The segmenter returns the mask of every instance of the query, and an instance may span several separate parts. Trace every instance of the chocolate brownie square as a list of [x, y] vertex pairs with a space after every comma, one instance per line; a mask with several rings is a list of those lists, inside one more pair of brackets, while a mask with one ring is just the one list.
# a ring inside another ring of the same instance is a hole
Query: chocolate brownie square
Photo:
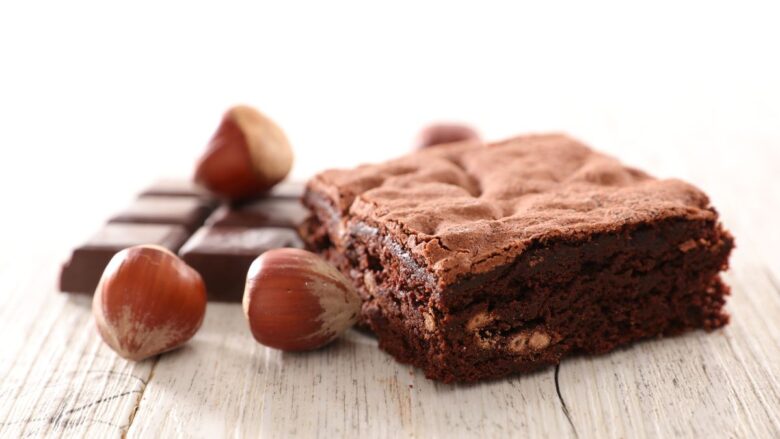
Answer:
[[379, 346], [401, 361], [423, 368], [429, 378], [447, 382], [489, 379], [555, 364], [571, 353], [604, 353], [633, 341], [701, 328], [710, 330], [728, 323], [723, 307], [728, 290], [718, 273], [726, 268], [734, 240], [718, 221], [718, 215], [703, 192], [677, 179], [658, 180], [563, 135], [532, 135], [491, 144], [464, 142], [429, 148], [386, 163], [323, 172], [309, 181], [303, 202], [315, 213], [305, 236], [308, 245], [337, 265], [355, 284], [363, 298], [362, 315], [379, 339]]

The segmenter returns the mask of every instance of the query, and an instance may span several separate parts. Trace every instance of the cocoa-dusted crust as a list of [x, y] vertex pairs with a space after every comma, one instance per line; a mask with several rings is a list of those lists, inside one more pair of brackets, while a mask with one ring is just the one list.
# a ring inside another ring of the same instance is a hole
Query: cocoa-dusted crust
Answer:
[[574, 352], [601, 353], [635, 340], [698, 328], [715, 329], [729, 320], [722, 310], [727, 289], [717, 275], [725, 267], [734, 240], [718, 225], [716, 213], [700, 190], [678, 180], [657, 180], [560, 135], [522, 137], [491, 145], [464, 143], [431, 148], [385, 164], [364, 166], [351, 171], [327, 171], [310, 180], [304, 201], [316, 213], [306, 233], [306, 241], [353, 279], [364, 299], [363, 316], [379, 338], [381, 347], [401, 361], [421, 366], [429, 377], [444, 381], [471, 381], [527, 371], [558, 362], [563, 356]]

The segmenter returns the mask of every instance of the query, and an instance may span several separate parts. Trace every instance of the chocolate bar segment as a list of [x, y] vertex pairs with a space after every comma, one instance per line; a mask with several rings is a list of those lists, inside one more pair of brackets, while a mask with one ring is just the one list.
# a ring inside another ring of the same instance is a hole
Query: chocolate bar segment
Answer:
[[727, 267], [734, 238], [720, 225], [717, 213], [701, 190], [679, 180], [659, 180], [597, 152], [564, 135], [523, 136], [490, 145], [466, 142], [429, 148], [386, 163], [323, 172], [309, 181], [303, 201], [315, 214], [306, 231], [307, 244], [339, 267], [353, 282], [363, 297], [363, 317], [379, 338], [379, 345], [400, 361], [422, 367], [429, 378], [445, 381], [474, 381], [529, 371], [557, 363], [571, 353], [603, 353], [635, 341], [700, 328], [711, 330], [729, 322], [723, 306], [729, 290], [718, 274]]
[[294, 181], [285, 181], [274, 186], [266, 195], [271, 198], [283, 198], [300, 200], [303, 195], [305, 186], [304, 182]]
[[280, 198], [267, 198], [233, 206], [225, 205], [221, 207], [208, 219], [207, 224], [217, 226], [268, 227], [278, 227], [298, 229], [309, 215], [309, 211], [303, 206], [299, 200]]
[[172, 196], [195, 197], [210, 199], [214, 198], [205, 190], [190, 180], [166, 178], [158, 180], [141, 192], [140, 196]]
[[61, 291], [89, 293], [93, 292], [107, 263], [116, 252], [130, 246], [144, 244], [160, 245], [180, 254], [190, 265], [200, 272], [207, 285], [210, 300], [241, 301], [247, 272], [252, 260], [267, 250], [283, 247], [303, 247], [297, 231], [309, 214], [300, 201], [302, 187], [301, 183], [287, 182], [276, 186], [264, 198], [232, 206], [225, 204], [203, 225], [217, 206], [218, 200], [187, 180], [162, 179], [148, 187], [127, 209], [111, 218], [109, 223], [89, 242], [73, 251], [72, 258], [63, 266], [60, 282]]
[[182, 226], [192, 232], [202, 225], [207, 217], [214, 210], [211, 202], [198, 197], [168, 196], [143, 196], [136, 199], [128, 208], [111, 218], [109, 222], [116, 223], [161, 224], [173, 224]]
[[251, 264], [260, 254], [272, 249], [286, 247], [302, 248], [302, 242], [295, 231], [283, 228], [251, 228], [236, 226], [204, 226], [180, 249], [179, 253], [183, 260], [198, 271], [206, 284], [209, 300], [240, 302], [242, 298], [248, 269]]
[[103, 271], [115, 253], [125, 248], [137, 245], [150, 244], [162, 246], [176, 253], [190, 235], [183, 226], [176, 225], [146, 224], [132, 224], [110, 223], [105, 226], [87, 242], [74, 250], [69, 261], [63, 265], [60, 278], [60, 291], [92, 294], [97, 286]]

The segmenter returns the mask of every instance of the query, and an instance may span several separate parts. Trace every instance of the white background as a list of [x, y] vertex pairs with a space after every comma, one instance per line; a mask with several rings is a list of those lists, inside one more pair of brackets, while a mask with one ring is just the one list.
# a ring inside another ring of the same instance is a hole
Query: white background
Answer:
[[[22, 2], [0, 3], [0, 188], [4, 202], [2, 223], [47, 224], [56, 216], [62, 228], [78, 222], [84, 232], [94, 230], [104, 218], [79, 216], [79, 209], [98, 202], [106, 215], [126, 204], [133, 194], [159, 175], [187, 175], [228, 105], [248, 102], [271, 116], [288, 132], [297, 155], [293, 176], [302, 179], [323, 168], [384, 159], [408, 151], [419, 128], [427, 122], [441, 119], [472, 122], [487, 137], [495, 139], [529, 131], [562, 130], [652, 172], [661, 161], [674, 173], [674, 151], [688, 151], [729, 178], [738, 178], [739, 163], [707, 150], [741, 149], [748, 152], [780, 147], [780, 18], [770, 3], [606, 2], [534, 2], [525, 6], [517, 2], [425, 2], [311, 2], [178, 4], [159, 2]], [[46, 203], [50, 216], [24, 216], [29, 203]], [[39, 238], [59, 231], [41, 228]], [[664, 154], [651, 153], [658, 144], [664, 144]]]

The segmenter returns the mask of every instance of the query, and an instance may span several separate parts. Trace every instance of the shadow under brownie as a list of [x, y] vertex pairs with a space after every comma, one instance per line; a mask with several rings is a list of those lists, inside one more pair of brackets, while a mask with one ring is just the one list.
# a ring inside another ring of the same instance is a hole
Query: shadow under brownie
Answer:
[[354, 281], [364, 299], [363, 317], [379, 338], [380, 346], [399, 360], [422, 367], [429, 378], [445, 381], [472, 381], [538, 369], [575, 352], [602, 353], [633, 341], [697, 328], [714, 329], [729, 321], [722, 309], [728, 289], [718, 275], [725, 268], [734, 240], [719, 224], [717, 214], [702, 191], [679, 180], [658, 180], [559, 134], [521, 137], [487, 145], [467, 142], [429, 148], [383, 164], [322, 172], [309, 182], [303, 201], [315, 214], [305, 234], [306, 243], [329, 259]]

